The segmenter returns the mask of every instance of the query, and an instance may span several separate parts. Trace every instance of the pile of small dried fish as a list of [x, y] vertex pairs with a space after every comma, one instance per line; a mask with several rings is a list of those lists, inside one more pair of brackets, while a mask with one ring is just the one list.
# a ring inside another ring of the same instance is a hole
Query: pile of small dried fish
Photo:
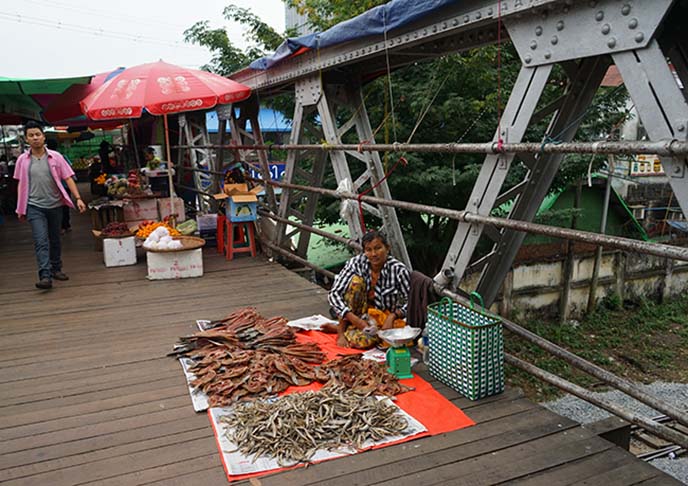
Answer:
[[328, 386], [317, 392], [294, 393], [280, 398], [271, 403], [260, 401], [239, 404], [234, 407], [231, 415], [221, 417], [220, 421], [227, 425], [226, 437], [237, 446], [237, 450], [246, 456], [253, 456], [254, 462], [262, 454], [277, 459], [281, 467], [295, 462], [308, 462], [318, 449], [333, 449], [345, 446], [361, 449], [366, 441], [375, 441], [401, 434], [408, 426], [407, 420], [399, 413], [396, 407], [369, 395], [355, 395], [343, 386]]
[[345, 386], [358, 394], [367, 394], [371, 393], [392, 396], [415, 389], [399, 383], [397, 377], [388, 372], [386, 364], [362, 358], [362, 355], [357, 354], [342, 357], [320, 366], [322, 373], [327, 375], [331, 383]]

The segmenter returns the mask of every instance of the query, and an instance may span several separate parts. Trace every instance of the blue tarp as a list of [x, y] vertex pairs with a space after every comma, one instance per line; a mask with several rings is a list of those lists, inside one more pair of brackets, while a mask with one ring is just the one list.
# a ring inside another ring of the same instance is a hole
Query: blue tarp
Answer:
[[678, 230], [683, 232], [688, 233], [688, 222], [686, 221], [682, 221], [668, 220], [667, 223], [674, 228]]
[[289, 38], [271, 55], [256, 60], [251, 63], [250, 67], [257, 70], [267, 70], [277, 63], [286, 58], [301, 48], [320, 49], [366, 37], [380, 35], [416, 21], [440, 9], [457, 2], [458, 0], [393, 0], [386, 4], [373, 8], [354, 18], [340, 23], [321, 33], [310, 34], [296, 38]]
[[[258, 119], [262, 133], [288, 132], [291, 131], [291, 122], [285, 119], [281, 112], [267, 108], [260, 108]], [[206, 126], [209, 133], [217, 133], [219, 124], [216, 111], [210, 111], [206, 113]], [[249, 132], [253, 131], [249, 124], [247, 128], [248, 133]]]

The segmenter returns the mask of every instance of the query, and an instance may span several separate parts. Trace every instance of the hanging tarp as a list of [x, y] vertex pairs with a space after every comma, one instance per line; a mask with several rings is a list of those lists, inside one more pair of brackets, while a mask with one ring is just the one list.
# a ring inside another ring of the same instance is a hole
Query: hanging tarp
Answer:
[[300, 50], [320, 49], [366, 37], [379, 36], [414, 22], [449, 5], [457, 3], [457, 0], [394, 0], [383, 5], [371, 9], [356, 17], [338, 24], [325, 31], [294, 38], [287, 39], [272, 55], [261, 58], [251, 63], [250, 68], [258, 70], [267, 70], [282, 60], [289, 57]]

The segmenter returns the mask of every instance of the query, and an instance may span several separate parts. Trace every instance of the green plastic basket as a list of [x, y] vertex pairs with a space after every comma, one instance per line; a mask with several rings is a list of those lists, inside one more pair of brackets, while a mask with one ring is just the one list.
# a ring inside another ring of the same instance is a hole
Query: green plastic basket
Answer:
[[[471, 307], [457, 303], [448, 298], [444, 298], [439, 302], [428, 306], [428, 317], [427, 324], [429, 351], [429, 370], [432, 376], [469, 399], [475, 400], [502, 392], [504, 388], [504, 358], [502, 324], [499, 318], [485, 311], [480, 295], [473, 291], [471, 295]], [[480, 301], [482, 310], [476, 310], [473, 301], [474, 297]]]

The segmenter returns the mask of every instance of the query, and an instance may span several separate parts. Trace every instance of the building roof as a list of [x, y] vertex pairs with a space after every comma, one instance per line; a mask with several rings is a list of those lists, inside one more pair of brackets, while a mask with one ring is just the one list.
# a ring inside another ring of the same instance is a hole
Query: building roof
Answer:
[[[291, 122], [285, 118], [281, 112], [268, 108], [260, 108], [258, 119], [262, 133], [289, 132], [291, 131]], [[209, 133], [218, 133], [218, 129], [219, 123], [216, 111], [210, 111], [206, 113], [206, 126]], [[252, 127], [249, 125], [247, 129], [248, 133], [252, 131]], [[227, 131], [230, 131], [229, 126]]]

